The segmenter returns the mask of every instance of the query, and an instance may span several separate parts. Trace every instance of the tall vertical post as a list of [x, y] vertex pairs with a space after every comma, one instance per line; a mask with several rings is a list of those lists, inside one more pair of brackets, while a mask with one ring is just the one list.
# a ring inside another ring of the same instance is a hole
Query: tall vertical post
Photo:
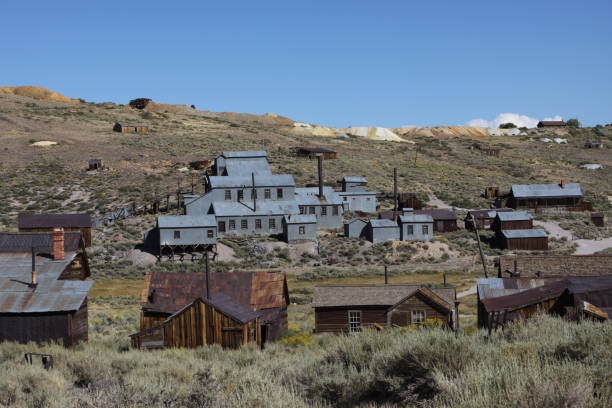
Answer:
[[384, 269], [384, 281], [385, 285], [388, 284], [388, 268], [385, 264]]
[[397, 168], [393, 168], [393, 187], [394, 207], [394, 211], [398, 211], [398, 195], [397, 176]]
[[479, 236], [478, 229], [475, 218], [474, 219], [473, 213], [471, 217], [472, 223], [475, 227], [474, 230], [476, 235], [480, 256], [483, 267], [485, 278], [488, 278], [488, 273], [487, 268], [486, 261]]
[[323, 196], [323, 158], [322, 154], [318, 154], [317, 156], [318, 166], [318, 173], [319, 197], [322, 198]]
[[447, 284], [447, 277], [446, 273], [443, 273], [443, 284], [446, 288]]
[[252, 189], [251, 193], [253, 200], [253, 211], [256, 212], [257, 210], [256, 204], [257, 198], [257, 193], [255, 184], [255, 180], [254, 171], [252, 174]]
[[205, 283], [206, 281], [205, 295], [207, 299], [210, 299], [210, 276], [209, 278], [210, 273], [210, 269], [208, 251], [206, 251], [205, 254]]

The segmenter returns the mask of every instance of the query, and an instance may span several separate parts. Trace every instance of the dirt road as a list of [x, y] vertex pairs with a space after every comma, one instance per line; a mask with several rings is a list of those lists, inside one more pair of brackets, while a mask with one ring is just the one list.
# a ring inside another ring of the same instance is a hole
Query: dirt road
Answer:
[[575, 244], [577, 248], [573, 254], [580, 255], [588, 255], [612, 247], [612, 238], [607, 238], [599, 240], [576, 239], [571, 232], [560, 227], [558, 223], [552, 222], [534, 221], [534, 226], [539, 226], [546, 229], [552, 237], [559, 239], [565, 238], [571, 244]]

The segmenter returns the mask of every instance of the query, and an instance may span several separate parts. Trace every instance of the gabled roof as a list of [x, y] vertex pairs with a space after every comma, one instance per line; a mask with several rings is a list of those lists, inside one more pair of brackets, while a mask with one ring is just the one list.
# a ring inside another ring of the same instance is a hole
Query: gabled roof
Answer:
[[202, 297], [198, 298], [167, 318], [162, 324], [167, 323], [175, 317], [181, 314], [195, 304], [195, 303], [200, 302], [207, 304], [213, 307], [223, 314], [224, 314], [243, 324], [245, 324], [259, 317], [262, 313], [248, 308], [226, 295], [220, 293], [212, 295], [210, 298]]
[[[272, 273], [261, 271], [254, 272], [237, 272], [233, 273], [221, 272], [210, 273], [210, 295], [214, 296], [218, 294], [226, 295], [243, 306], [252, 310], [256, 310], [285, 307], [288, 303], [288, 295], [285, 276], [284, 272]], [[149, 272], [145, 277], [144, 287], [141, 296], [142, 310], [167, 314], [173, 314], [194, 300], [205, 295], [206, 291], [205, 273], [185, 273]]]
[[269, 215], [282, 215], [295, 214], [299, 213], [299, 208], [295, 201], [260, 201], [258, 200], [254, 206], [253, 201], [241, 202], [217, 201], [212, 203], [213, 211], [216, 216], [225, 217], [255, 216], [260, 215], [264, 216]]
[[236, 176], [251, 177], [252, 174], [264, 176], [270, 176], [272, 173], [267, 158], [263, 157], [257, 158], [226, 159], [225, 166], [227, 176], [233, 177]]
[[501, 232], [505, 238], [509, 239], [526, 238], [547, 238], [548, 236], [544, 230], [540, 229], [519, 229], [515, 230], [502, 230]]
[[[426, 286], [418, 284], [388, 284], [386, 285], [362, 284], [360, 285], [321, 285], [314, 288], [313, 307], [340, 307], [363, 306], [373, 306], [390, 307], [409, 296], [413, 295], [420, 289]], [[452, 304], [455, 299], [455, 288], [431, 288], [430, 290], [447, 303]]]
[[347, 176], [349, 177], [343, 177], [342, 181], [344, 182], [353, 183], [367, 183], [367, 178], [363, 177]]
[[393, 228], [391, 227], [399, 228], [397, 223], [387, 219], [370, 219], [369, 222], [372, 228]]
[[[44, 232], [42, 233], [0, 233], [0, 253], [31, 253], [33, 246], [37, 253], [43, 253], [50, 254], [52, 251], [52, 232]], [[69, 252], [76, 251], [80, 246], [81, 236], [81, 232], [64, 232], [64, 251]]]
[[[208, 177], [209, 183], [211, 189], [220, 188], [238, 188], [242, 187], [247, 188], [252, 188], [253, 184], [253, 177], [250, 175], [245, 176], [241, 175], [242, 176], [212, 176]], [[255, 182], [255, 187], [274, 187], [287, 186], [291, 187], [296, 185], [292, 175], [286, 174], [269, 175], [255, 174], [254, 178]]]
[[533, 217], [530, 213], [523, 211], [519, 211], [515, 212], [500, 212], [496, 214], [496, 217], [501, 221], [528, 221], [533, 219]]
[[316, 215], [294, 214], [289, 216], [285, 216], [284, 218], [287, 224], [316, 224], [317, 222]]
[[17, 220], [18, 228], [22, 229], [39, 228], [53, 228], [57, 227], [72, 228], [90, 228], [92, 223], [90, 214], [19, 214]]
[[267, 152], [265, 151], [224, 151], [223, 153], [222, 151], [222, 156], [229, 159], [230, 158], [244, 158], [263, 157], [267, 157]]
[[414, 292], [408, 295], [399, 301], [394, 304], [389, 310], [395, 309], [397, 307], [402, 304], [407, 300], [415, 295], [419, 295], [424, 298], [430, 303], [437, 307], [437, 308], [447, 312], [451, 311], [453, 306], [449, 301], [443, 298], [430, 289], [426, 287], [421, 287]]
[[577, 183], [567, 183], [562, 187], [558, 184], [545, 184], [523, 185], [513, 185], [511, 188], [512, 195], [516, 198], [531, 198], [564, 197], [582, 197], [581, 185]]
[[429, 215], [434, 221], [441, 220], [447, 220], [451, 221], [457, 219], [456, 213], [454, 211], [445, 209], [430, 209], [428, 210], [414, 210], [414, 214], [419, 215]]
[[433, 219], [430, 215], [418, 214], [413, 214], [411, 215], [400, 215], [399, 219], [402, 224], [405, 223], [433, 223]]
[[157, 224], [159, 228], [196, 228], [209, 227], [216, 228], [216, 221], [214, 215], [176, 215], [172, 216], [157, 216]]

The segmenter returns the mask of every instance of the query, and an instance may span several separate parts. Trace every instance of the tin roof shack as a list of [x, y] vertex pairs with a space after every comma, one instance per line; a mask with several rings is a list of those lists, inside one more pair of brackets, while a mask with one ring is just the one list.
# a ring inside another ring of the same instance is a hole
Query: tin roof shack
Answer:
[[515, 209], [520, 208], [531, 208], [533, 209], [542, 207], [547, 208], [551, 207], [562, 208], [570, 208], [577, 207], [582, 203], [583, 195], [580, 184], [576, 183], [561, 183], [557, 184], [517, 185], [513, 185], [509, 195], [508, 206]]
[[358, 218], [354, 218], [344, 223], [344, 236], [350, 238], [359, 238], [364, 237], [365, 232], [365, 228], [367, 221]]
[[496, 263], [499, 278], [512, 276], [529, 277], [571, 276], [574, 275], [612, 275], [612, 255], [538, 255], [515, 254], [511, 255], [503, 255], [498, 258]]
[[56, 228], [63, 228], [65, 232], [81, 232], [84, 241], [85, 247], [90, 247], [92, 239], [92, 222], [90, 214], [19, 214], [17, 218], [18, 228], [20, 232], [51, 232]]
[[519, 229], [517, 230], [504, 230], [497, 232], [497, 237], [499, 244], [502, 249], [521, 250], [548, 250], [548, 236], [544, 230], [540, 229]]
[[[575, 276], [563, 278], [536, 279], [520, 280], [524, 282], [515, 285], [511, 282], [517, 279], [478, 279], [479, 327], [490, 327], [495, 324], [503, 326], [506, 322], [519, 319], [526, 319], [540, 312], [561, 316], [571, 320], [576, 320], [584, 318], [592, 318], [598, 320], [608, 320], [612, 309], [612, 276]], [[509, 291], [506, 286], [520, 286]], [[504, 288], [499, 291], [498, 287]]]
[[300, 157], [307, 157], [313, 159], [317, 157], [318, 155], [322, 155], [323, 159], [327, 160], [332, 159], [337, 159], [337, 152], [332, 150], [320, 147], [297, 147], [296, 150], [296, 155]]
[[352, 211], [359, 211], [367, 213], [375, 213], [378, 205], [376, 196], [376, 192], [367, 191], [367, 179], [364, 177], [344, 177], [341, 182], [342, 186], [342, 191], [337, 193], [342, 199], [345, 210]]
[[214, 344], [218, 344], [225, 348], [236, 348], [249, 343], [254, 343], [262, 347], [262, 327], [260, 321], [260, 313], [249, 309], [224, 294], [216, 294], [208, 298], [204, 297], [198, 298], [153, 328], [131, 335], [132, 347], [141, 349], [176, 348], [194, 348]]
[[604, 227], [605, 225], [605, 218], [604, 213], [600, 212], [593, 212], [595, 213], [591, 213], [591, 221], [595, 226], [600, 227]]
[[315, 215], [291, 215], [283, 217], [283, 237], [285, 242], [290, 243], [294, 243], [304, 241], [316, 241], [316, 227], [317, 221]]
[[149, 130], [149, 125], [142, 123], [134, 123], [116, 122], [113, 128], [114, 132], [127, 133], [147, 133]]
[[415, 210], [414, 213], [416, 215], [427, 215], [431, 217], [433, 221], [433, 232], [443, 233], [456, 231], [458, 227], [457, 226], [457, 217], [455, 212], [451, 210], [441, 209], [427, 209], [423, 210]]
[[471, 218], [474, 217], [478, 230], [482, 230], [491, 229], [491, 225], [492, 225], [498, 212], [512, 212], [514, 209], [504, 208], [493, 210], [470, 210], [464, 219], [465, 223], [466, 229], [473, 231], [474, 229], [474, 223]]
[[159, 253], [161, 254], [165, 252], [206, 250], [211, 245], [217, 244], [217, 225], [214, 216], [210, 215], [188, 216], [190, 215], [180, 215], [178, 216], [157, 216], [157, 226], [159, 238]]
[[404, 209], [403, 211], [404, 215], [399, 216], [400, 234], [400, 239], [403, 241], [429, 241], [433, 239], [433, 226], [434, 222], [432, 217], [430, 215], [416, 214], [413, 213], [412, 209]]
[[[259, 312], [259, 323], [262, 327], [262, 342], [277, 340], [282, 332], [287, 329], [287, 308], [289, 301], [286, 279], [284, 273], [273, 273], [262, 271], [254, 272], [218, 273], [210, 273], [209, 277], [210, 289], [207, 296], [212, 299], [219, 294], [225, 295], [247, 310]], [[163, 323], [170, 317], [184, 308], [200, 297], [206, 297], [207, 291], [206, 277], [204, 273], [183, 273], [149, 272], [145, 277], [143, 290], [141, 296], [140, 336], [144, 335], [147, 329], [153, 328]]]
[[498, 212], [496, 215], [492, 225], [491, 224], [491, 229], [495, 231], [510, 230], [524, 230], [533, 228], [533, 218], [530, 213], [522, 211], [516, 212]]
[[65, 233], [59, 229], [51, 233], [28, 233], [0, 234], [0, 341], [13, 341], [21, 343], [35, 342], [60, 341], [67, 347], [88, 339], [88, 326], [87, 295], [94, 282], [81, 280], [89, 276], [89, 268], [80, 233]]
[[567, 124], [563, 121], [539, 121], [537, 125], [538, 128], [548, 128], [565, 127], [566, 125]]
[[364, 235], [366, 239], [375, 244], [390, 241], [400, 241], [400, 228], [397, 223], [386, 219], [371, 219], [366, 225], [364, 229]]
[[344, 333], [359, 332], [366, 328], [390, 328], [407, 326], [413, 324], [420, 324], [429, 319], [437, 319], [442, 321], [452, 328], [456, 328], [454, 302], [456, 298], [455, 289], [450, 287], [440, 288], [429, 288], [423, 285], [403, 284], [389, 284], [385, 285], [366, 284], [362, 285], [323, 285], [315, 287], [314, 292], [313, 306], [315, 310], [315, 333], [329, 332], [336, 333]]

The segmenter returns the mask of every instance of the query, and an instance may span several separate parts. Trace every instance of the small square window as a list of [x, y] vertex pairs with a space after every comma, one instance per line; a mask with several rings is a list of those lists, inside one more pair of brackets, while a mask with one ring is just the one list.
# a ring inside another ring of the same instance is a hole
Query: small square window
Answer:
[[265, 189], [264, 192], [264, 198], [267, 199], [271, 199], [271, 190], [269, 189]]
[[414, 226], [412, 225], [408, 225], [407, 228], [407, 234], [412, 235], [414, 234]]
[[225, 190], [225, 200], [231, 201], [232, 197], [231, 190]]
[[343, 199], [343, 201], [347, 201], [348, 199], [348, 197], [344, 196]]
[[214, 236], [214, 231], [212, 229], [208, 229], [210, 230], [207, 230], [207, 237], [209, 238], [213, 238]]
[[411, 313], [411, 323], [414, 324], [418, 324], [423, 322], [426, 318], [426, 314], [424, 310], [412, 310]]
[[300, 210], [300, 214], [305, 214], [305, 208], [304, 206], [300, 206], [299, 208]]
[[181, 231], [175, 230], [174, 233], [174, 239], [180, 239], [181, 237]]
[[314, 216], [315, 212], [315, 208], [316, 207], [313, 206], [309, 207], [309, 214], [313, 214]]
[[299, 226], [299, 234], [301, 235], [305, 235], [305, 226]]
[[260, 229], [262, 228], [262, 224], [261, 219], [256, 219], [255, 222], [255, 227], [256, 229]]
[[335, 216], [339, 215], [339, 206], [333, 206], [332, 209], [332, 214]]
[[245, 230], [246, 229], [248, 228], [248, 220], [244, 219], [242, 219], [241, 222], [241, 229]]
[[243, 201], [244, 199], [244, 191], [242, 190], [238, 190], [237, 195], [237, 200], [239, 201]]
[[272, 230], [276, 229], [276, 220], [272, 218], [270, 218], [269, 221], [269, 229]]
[[327, 208], [326, 206], [322, 206], [321, 209], [321, 214], [322, 216], [326, 216], [327, 214]]
[[428, 234], [429, 232], [429, 226], [427, 225], [423, 225], [422, 228], [422, 233], [424, 234]]
[[236, 225], [235, 220], [231, 219], [230, 221], [229, 219], [229, 228], [230, 230], [234, 230], [236, 229]]

